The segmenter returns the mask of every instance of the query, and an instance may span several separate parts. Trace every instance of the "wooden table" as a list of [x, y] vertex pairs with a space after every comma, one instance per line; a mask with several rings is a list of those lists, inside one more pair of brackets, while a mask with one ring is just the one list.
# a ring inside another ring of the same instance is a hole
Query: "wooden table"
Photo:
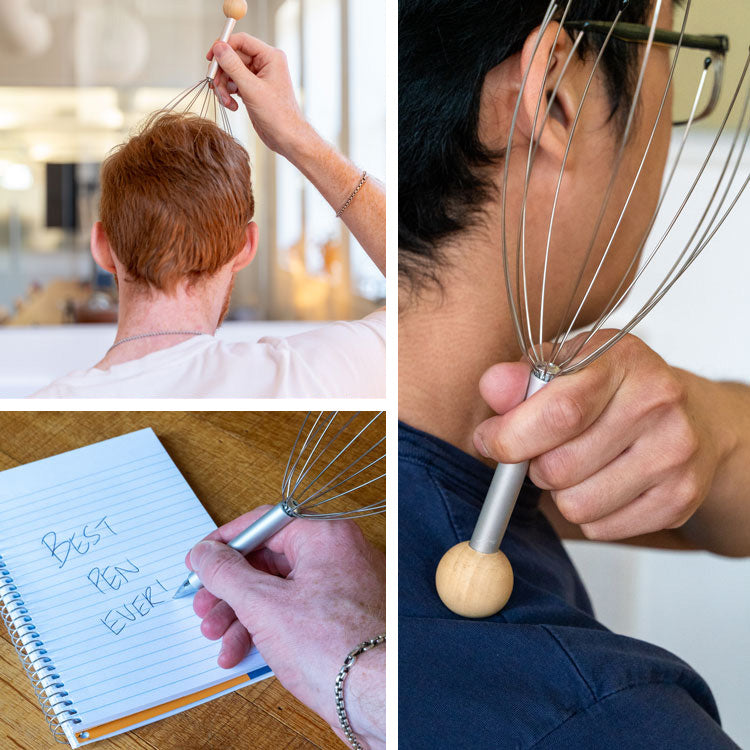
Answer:
[[[144, 427], [152, 428], [218, 526], [257, 505], [278, 502], [283, 472], [303, 415], [296, 412], [0, 412], [0, 471]], [[187, 711], [95, 745], [102, 750], [235, 750], [276, 750], [312, 748], [340, 749], [345, 747], [321, 719], [290, 695], [274, 677]], [[4, 627], [0, 627], [0, 745], [2, 749], [42, 750], [61, 747], [52, 739], [33, 692]], [[382, 550], [385, 546], [385, 518], [381, 515], [358, 520], [367, 538]], [[357, 505], [378, 498], [365, 495]]]

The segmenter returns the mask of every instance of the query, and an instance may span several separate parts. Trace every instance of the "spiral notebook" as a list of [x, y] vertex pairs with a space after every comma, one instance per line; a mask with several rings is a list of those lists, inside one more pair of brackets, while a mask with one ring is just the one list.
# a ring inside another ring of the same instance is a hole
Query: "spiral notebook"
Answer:
[[174, 600], [173, 594], [186, 575], [184, 556], [193, 544], [217, 528], [151, 429], [146, 429], [0, 472], [0, 612], [54, 734], [74, 748], [142, 726], [270, 676], [272, 672], [255, 649], [233, 670], [220, 669], [216, 662], [221, 644], [202, 637], [190, 597]]

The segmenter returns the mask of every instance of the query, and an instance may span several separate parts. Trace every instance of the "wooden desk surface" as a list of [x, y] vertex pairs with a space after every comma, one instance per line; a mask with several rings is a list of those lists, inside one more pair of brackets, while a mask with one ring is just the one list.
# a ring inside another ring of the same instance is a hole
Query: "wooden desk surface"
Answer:
[[[220, 525], [257, 505], [277, 502], [284, 468], [303, 415], [295, 412], [0, 412], [0, 471], [144, 427], [152, 427], [170, 455], [216, 523]], [[249, 750], [273, 750], [325, 748], [339, 749], [345, 747], [322, 720], [289, 694], [274, 677], [187, 711], [95, 745], [102, 750]], [[28, 679], [23, 670], [4, 627], [0, 626], [0, 745], [2, 749], [42, 750], [61, 747], [51, 736]], [[358, 520], [367, 538], [377, 547], [385, 549], [385, 520], [383, 515]]]

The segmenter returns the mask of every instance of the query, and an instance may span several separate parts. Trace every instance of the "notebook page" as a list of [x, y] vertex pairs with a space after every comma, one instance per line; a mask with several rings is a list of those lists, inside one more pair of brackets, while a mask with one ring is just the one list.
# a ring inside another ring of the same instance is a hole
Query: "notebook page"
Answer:
[[187, 573], [183, 558], [192, 545], [216, 527], [152, 431], [147, 429], [0, 472], [0, 550], [40, 636], [81, 723], [67, 728], [79, 731], [195, 692], [265, 666], [256, 650], [234, 669], [224, 670], [215, 665], [221, 643], [208, 641], [199, 632], [199, 622], [192, 610], [192, 598], [171, 599]]

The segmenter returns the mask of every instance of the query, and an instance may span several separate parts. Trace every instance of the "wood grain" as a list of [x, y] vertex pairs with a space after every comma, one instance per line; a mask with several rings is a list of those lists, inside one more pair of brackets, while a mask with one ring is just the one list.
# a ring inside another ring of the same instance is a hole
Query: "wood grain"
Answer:
[[[258, 505], [279, 502], [281, 481], [289, 452], [304, 415], [296, 412], [27, 412], [0, 412], [0, 470], [39, 459], [145, 427], [152, 428], [215, 522], [220, 525]], [[317, 748], [339, 750], [345, 746], [322, 720], [287, 692], [274, 677], [183, 713], [95, 745], [102, 750], [306, 750]], [[4, 628], [0, 625], [0, 749], [42, 750], [61, 747], [51, 736], [30, 685]], [[385, 549], [385, 516], [374, 516], [357, 521], [368, 539], [378, 548]], [[377, 500], [378, 488], [367, 487], [357, 501], [357, 505]]]

